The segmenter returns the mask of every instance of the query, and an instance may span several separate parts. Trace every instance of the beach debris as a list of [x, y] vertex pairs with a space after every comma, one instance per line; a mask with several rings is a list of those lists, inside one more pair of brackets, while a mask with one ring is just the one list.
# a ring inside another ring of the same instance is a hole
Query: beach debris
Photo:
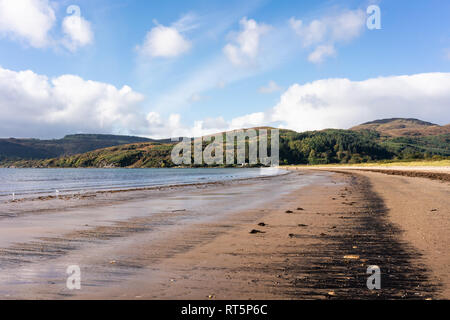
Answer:
[[261, 222], [257, 225], [262, 227], [267, 226], [267, 224], [263, 222]]
[[356, 249], [358, 248], [358, 247], [356, 245], [351, 248]]
[[437, 209], [432, 209], [431, 212], [435, 212], [439, 210]]
[[286, 211], [284, 212], [289, 214], [294, 212], [290, 210], [286, 210], [288, 211]]
[[116, 264], [116, 261], [115, 260], [111, 260], [110, 263], [111, 264]]
[[173, 213], [178, 212], [184, 212], [187, 210], [185, 209], [181, 209], [179, 210], [172, 210]]
[[336, 226], [332, 226], [332, 227], [329, 228], [331, 229], [336, 229], [337, 227]]
[[303, 211], [305, 209], [300, 207], [296, 209], [299, 211]]
[[265, 232], [255, 229], [254, 229], [250, 231], [250, 235], [251, 234], [266, 233]]
[[15, 193], [12, 193], [12, 200], [15, 201]]
[[320, 236], [327, 236], [327, 234], [323, 233], [321, 233]]
[[344, 258], [345, 259], [355, 260], [360, 259], [360, 256], [358, 255], [345, 255]]
[[331, 296], [335, 296], [337, 294], [333, 291], [331, 291], [327, 293], [329, 294], [327, 295]]
[[208, 299], [212, 299], [216, 296], [214, 295], [210, 294], [212, 295], [208, 295]]
[[298, 227], [306, 227], [309, 225], [303, 224], [298, 224]]

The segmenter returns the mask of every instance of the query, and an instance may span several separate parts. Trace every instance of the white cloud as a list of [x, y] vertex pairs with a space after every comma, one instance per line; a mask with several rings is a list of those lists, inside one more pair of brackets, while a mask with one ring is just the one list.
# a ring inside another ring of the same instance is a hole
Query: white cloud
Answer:
[[240, 117], [235, 118], [230, 121], [226, 121], [223, 117], [212, 118], [208, 118], [201, 120], [195, 121], [193, 127], [183, 127], [181, 132], [184, 132], [184, 136], [196, 137], [213, 134], [225, 131], [247, 128], [258, 126], [265, 121], [265, 114], [262, 112], [247, 115]]
[[327, 26], [323, 21], [317, 20], [313, 20], [309, 25], [305, 26], [304, 25], [302, 20], [296, 20], [295, 18], [291, 18], [289, 21], [291, 27], [297, 34], [297, 35], [301, 37], [303, 46], [307, 47], [315, 44], [319, 43], [324, 40], [325, 35], [327, 31]]
[[327, 23], [329, 26], [331, 33], [330, 38], [335, 42], [347, 42], [352, 40], [360, 36], [366, 25], [366, 16], [363, 10], [355, 10], [353, 11], [346, 11], [336, 16], [326, 19]]
[[363, 32], [365, 24], [365, 13], [361, 10], [356, 10], [352, 11], [348, 10], [334, 15], [326, 16], [312, 21], [307, 25], [303, 21], [292, 18], [289, 21], [290, 26], [300, 38], [304, 47], [313, 49], [308, 58], [312, 63], [320, 63], [327, 57], [335, 54], [335, 48], [337, 44], [346, 43], [358, 37]]
[[195, 121], [191, 136], [198, 136], [220, 132], [227, 130], [229, 126], [227, 122], [225, 121], [223, 117], [218, 117], [216, 118], [207, 118], [203, 120], [197, 121]]
[[172, 27], [182, 33], [190, 31], [195, 29], [199, 27], [198, 18], [195, 14], [191, 13], [190, 13], [183, 15], [180, 19], [172, 24]]
[[227, 123], [224, 119], [223, 117], [218, 117], [216, 118], [207, 118], [204, 120], [203, 121], [203, 128], [206, 129], [218, 129], [220, 130], [225, 129], [228, 127]]
[[333, 45], [319, 45], [314, 51], [309, 54], [308, 59], [310, 62], [317, 63], [321, 63], [326, 57], [335, 55], [335, 49]]
[[160, 125], [162, 122], [160, 114], [156, 112], [149, 112], [146, 117], [147, 120], [150, 125]]
[[185, 127], [181, 124], [181, 116], [178, 114], [170, 114], [167, 119], [162, 118], [160, 114], [156, 112], [149, 112], [146, 117], [147, 123], [147, 127], [139, 133], [142, 135], [158, 139], [191, 136], [193, 129], [189, 129]]
[[270, 27], [264, 24], [259, 24], [253, 19], [248, 20], [245, 16], [240, 22], [241, 28], [240, 32], [232, 36], [233, 40], [233, 44], [229, 43], [225, 46], [223, 50], [228, 59], [236, 66], [252, 64], [254, 62], [258, 55], [260, 47], [260, 37], [269, 30]]
[[192, 44], [183, 35], [183, 33], [196, 27], [192, 23], [193, 18], [190, 16], [185, 16], [173, 24], [169, 27], [158, 24], [148, 32], [142, 45], [137, 48], [144, 56], [153, 57], [160, 57], [169, 58], [178, 56], [190, 50]]
[[[107, 83], [86, 80], [74, 75], [64, 75], [51, 79], [44, 75], [39, 75], [30, 70], [17, 72], [0, 67], [0, 137], [20, 137], [53, 138], [72, 133], [98, 133], [133, 134], [157, 138], [165, 138], [173, 136], [189, 136], [195, 132], [195, 127], [182, 126], [180, 114], [170, 114], [165, 118], [159, 113], [153, 111], [146, 113], [144, 109], [145, 97], [128, 86], [119, 88]], [[207, 119], [202, 123], [200, 130], [207, 130], [213, 126], [213, 120]], [[218, 119], [214, 124], [219, 124]]]
[[94, 37], [90, 22], [86, 20], [81, 16], [74, 14], [64, 18], [62, 25], [62, 30], [65, 35], [65, 39], [63, 39], [63, 43], [68, 49], [76, 52], [77, 48], [92, 44]]
[[51, 79], [44, 75], [39, 75], [30, 70], [17, 72], [0, 67], [0, 137], [38, 137], [43, 138], [60, 137], [66, 134], [75, 133], [100, 133], [133, 134], [157, 138], [164, 138], [178, 136], [197, 136], [205, 134], [211, 134], [232, 128], [250, 127], [258, 124], [265, 118], [265, 113], [256, 113], [237, 118], [229, 122], [225, 121], [222, 117], [214, 118], [208, 118], [194, 122], [192, 126], [182, 124], [181, 115], [176, 113], [165, 115], [153, 111], [149, 112], [144, 111], [145, 97], [128, 86], [119, 88], [107, 83], [86, 80], [74, 75], [64, 75]]
[[24, 41], [31, 46], [39, 48], [47, 46], [50, 42], [48, 33], [53, 26], [56, 20], [54, 11], [47, 0], [0, 0], [0, 35], [16, 40]]
[[270, 81], [268, 85], [263, 87], [259, 88], [259, 92], [263, 94], [268, 94], [280, 91], [283, 89], [274, 81]]
[[126, 86], [119, 89], [110, 84], [85, 80], [75, 75], [64, 75], [50, 80], [45, 76], [29, 71], [18, 72], [0, 68], [0, 136], [18, 136], [43, 137], [59, 136], [72, 132], [100, 132], [104, 133], [117, 132], [128, 132], [142, 130], [146, 128], [145, 116], [141, 115], [140, 104], [145, 97]]
[[90, 22], [83, 18], [79, 13], [80, 8], [76, 6], [69, 6], [67, 14], [71, 14], [62, 19], [61, 31], [65, 36], [58, 40], [49, 35], [56, 22], [55, 12], [52, 4], [47, 0], [0, 0], [0, 36], [23, 42], [35, 48], [42, 48], [51, 46], [55, 47], [62, 45], [71, 51], [75, 51], [80, 47], [93, 43], [94, 36]]
[[254, 113], [239, 117], [233, 119], [230, 123], [230, 129], [238, 129], [254, 127], [258, 126], [263, 125], [267, 122], [266, 117], [267, 117], [265, 113], [263, 112], [256, 112], [258, 113]]
[[304, 84], [294, 84], [282, 94], [279, 102], [272, 108], [264, 112], [257, 112], [234, 118], [229, 121], [221, 122], [220, 128], [212, 126], [206, 127], [202, 121], [197, 121], [192, 129], [185, 128], [186, 133], [195, 131], [197, 136], [221, 131], [262, 126], [271, 126], [292, 129], [300, 132], [310, 130], [319, 130], [329, 128], [349, 128], [364, 122], [383, 118], [410, 117], [447, 125], [450, 121], [450, 73], [425, 73], [413, 75], [383, 77], [370, 79], [362, 81], [353, 81], [341, 78], [320, 80]]
[[280, 122], [286, 127], [300, 131], [330, 128], [347, 128], [363, 122], [381, 118], [404, 117], [412, 117], [440, 123], [445, 122], [450, 122], [450, 73], [428, 73], [406, 76], [396, 76], [375, 78], [362, 81], [351, 81], [347, 79], [329, 79], [316, 81], [302, 85], [296, 84], [292, 86], [282, 95], [279, 103], [269, 112], [271, 122]]
[[196, 121], [190, 126], [182, 123], [180, 114], [163, 114], [144, 111], [145, 97], [127, 86], [119, 88], [107, 83], [85, 80], [75, 75], [63, 75], [52, 79], [29, 71], [12, 71], [0, 67], [0, 137], [58, 137], [72, 132], [133, 134], [157, 138], [165, 138], [175, 136], [198, 136], [228, 130], [268, 125], [302, 131], [329, 128], [348, 128], [363, 122], [381, 118], [404, 117], [412, 117], [442, 124], [450, 122], [450, 73], [432, 73], [374, 78], [362, 81], [353, 81], [341, 78], [320, 80], [304, 84], [294, 84], [282, 94], [279, 102], [272, 109], [240, 116], [227, 121], [221, 117], [204, 119]]

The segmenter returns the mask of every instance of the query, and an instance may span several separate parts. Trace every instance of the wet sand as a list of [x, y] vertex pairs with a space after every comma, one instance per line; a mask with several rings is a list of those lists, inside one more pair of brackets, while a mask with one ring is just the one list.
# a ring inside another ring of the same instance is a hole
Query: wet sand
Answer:
[[[444, 271], [448, 269], [449, 183], [422, 178], [400, 177], [373, 172], [335, 172], [315, 170], [301, 170], [282, 176], [214, 184], [94, 195], [85, 199], [52, 199], [29, 202], [0, 204], [0, 298], [5, 299], [268, 299], [372, 299], [383, 298], [406, 299], [449, 298], [449, 279]], [[65, 269], [70, 265], [80, 265], [82, 290], [67, 290]], [[379, 265], [382, 273], [382, 289], [371, 291], [366, 286], [368, 265]], [[420, 206], [409, 201], [412, 197], [424, 205]], [[401, 183], [413, 184], [415, 188], [404, 188]], [[427, 188], [428, 193], [417, 194], [421, 188]], [[420, 234], [414, 232], [421, 225]], [[405, 179], [400, 182], [391, 179]]]

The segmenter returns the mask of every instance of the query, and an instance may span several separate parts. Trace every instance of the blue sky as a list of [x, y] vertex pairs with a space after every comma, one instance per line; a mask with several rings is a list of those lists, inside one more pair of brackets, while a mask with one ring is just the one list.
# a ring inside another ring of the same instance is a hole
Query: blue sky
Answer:
[[[159, 137], [176, 134], [199, 134], [242, 126], [265, 124], [287, 127], [297, 130], [321, 129], [327, 127], [346, 127], [377, 117], [419, 117], [442, 124], [450, 123], [449, 98], [446, 94], [450, 69], [450, 2], [445, 0], [417, 1], [396, 0], [374, 1], [205, 1], [188, 1], [98, 0], [92, 1], [0, 0], [0, 16], [16, 14], [10, 22], [0, 23], [0, 70], [4, 73], [0, 88], [0, 114], [4, 118], [0, 136], [58, 137], [75, 132], [109, 132]], [[64, 27], [68, 6], [79, 6], [83, 27], [76, 32]], [[370, 30], [366, 27], [367, 7], [374, 4], [381, 8], [381, 30]], [[344, 85], [341, 96], [327, 96], [327, 92]], [[135, 96], [125, 95], [121, 90], [125, 85]], [[26, 10], [14, 10], [15, 3], [21, 2]], [[423, 104], [409, 101], [408, 90], [412, 90], [414, 100]], [[24, 78], [42, 77], [39, 83]], [[36, 93], [46, 89], [45, 99]], [[64, 74], [78, 78], [60, 79]], [[32, 89], [26, 84], [31, 81], [37, 87]], [[22, 77], [20, 73], [26, 70], [32, 73]], [[109, 84], [117, 91], [108, 93]], [[91, 82], [99, 83], [94, 90]], [[321, 101], [317, 106], [310, 101]]]

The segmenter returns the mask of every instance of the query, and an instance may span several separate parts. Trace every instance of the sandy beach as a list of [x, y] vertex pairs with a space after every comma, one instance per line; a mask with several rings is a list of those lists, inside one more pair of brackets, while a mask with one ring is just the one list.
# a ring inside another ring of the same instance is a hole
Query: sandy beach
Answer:
[[[450, 299], [450, 279], [447, 272], [450, 265], [450, 218], [449, 181], [433, 176], [395, 175], [380, 171], [335, 168], [307, 169], [302, 168], [283, 175], [245, 180], [121, 192], [104, 192], [75, 197], [50, 198], [0, 203], [0, 299], [314, 299]], [[372, 264], [381, 267], [382, 290], [368, 290], [366, 269]], [[66, 268], [77, 264], [81, 270], [81, 290], [68, 290]], [[445, 175], [449, 172], [433, 172]]]

